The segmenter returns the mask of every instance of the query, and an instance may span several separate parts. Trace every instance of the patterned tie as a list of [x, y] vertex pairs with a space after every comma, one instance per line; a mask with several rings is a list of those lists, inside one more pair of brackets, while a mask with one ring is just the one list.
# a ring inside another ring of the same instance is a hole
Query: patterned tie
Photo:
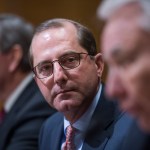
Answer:
[[1, 109], [0, 112], [0, 125], [2, 123], [3, 119], [4, 119], [5, 113], [4, 109]]
[[67, 128], [66, 136], [66, 140], [63, 150], [75, 150], [76, 148], [75, 147], [74, 140], [75, 134], [75, 130], [76, 130], [73, 126], [69, 125]]

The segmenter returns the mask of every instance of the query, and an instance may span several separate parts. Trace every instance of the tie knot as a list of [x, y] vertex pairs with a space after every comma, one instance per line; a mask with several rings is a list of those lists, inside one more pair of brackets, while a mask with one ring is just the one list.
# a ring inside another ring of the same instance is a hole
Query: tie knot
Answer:
[[67, 128], [66, 137], [70, 136], [74, 136], [75, 132], [75, 128], [73, 126], [69, 125]]

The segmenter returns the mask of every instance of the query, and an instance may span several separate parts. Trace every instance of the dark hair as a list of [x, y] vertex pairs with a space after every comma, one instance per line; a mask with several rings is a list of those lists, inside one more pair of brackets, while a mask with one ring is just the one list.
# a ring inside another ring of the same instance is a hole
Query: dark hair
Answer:
[[[34, 36], [46, 30], [54, 28], [58, 28], [65, 27], [65, 22], [69, 22], [74, 25], [77, 31], [77, 35], [78, 41], [81, 47], [83, 47], [88, 53], [88, 54], [93, 56], [97, 54], [96, 42], [94, 37], [91, 31], [86, 27], [77, 22], [73, 21], [74, 20], [64, 19], [57, 18], [55, 19], [51, 19], [46, 21], [41, 24], [36, 28]], [[30, 49], [30, 61], [32, 68], [33, 66], [33, 62], [32, 49]]]
[[21, 61], [19, 65], [20, 69], [24, 72], [27, 72], [31, 70], [30, 65], [28, 59], [28, 53], [31, 42], [33, 35], [34, 30], [32, 25], [24, 20], [24, 19], [16, 15], [12, 14], [1, 14], [0, 17], [0, 52], [3, 53], [9, 53], [12, 47], [17, 44], [20, 45], [23, 51], [23, 56]]

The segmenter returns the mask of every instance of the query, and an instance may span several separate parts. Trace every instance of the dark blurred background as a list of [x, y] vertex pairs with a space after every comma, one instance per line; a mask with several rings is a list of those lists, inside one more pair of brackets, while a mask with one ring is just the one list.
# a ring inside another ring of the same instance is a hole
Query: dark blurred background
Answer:
[[[36, 26], [40, 24], [42, 22], [48, 19], [53, 18], [65, 18], [74, 20], [79, 22], [90, 28], [94, 35], [96, 39], [97, 45], [99, 51], [99, 37], [102, 27], [102, 23], [98, 20], [96, 16], [96, 12], [97, 8], [101, 1], [102, 0], [0, 0], [0, 13], [13, 13], [21, 16], [32, 23], [32, 24]], [[105, 78], [106, 70], [103, 76], [103, 80]]]

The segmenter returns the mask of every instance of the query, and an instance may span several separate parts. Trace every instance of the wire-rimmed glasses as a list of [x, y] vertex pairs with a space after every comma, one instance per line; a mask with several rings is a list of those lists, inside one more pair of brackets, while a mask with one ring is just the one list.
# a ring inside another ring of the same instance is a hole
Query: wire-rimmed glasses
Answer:
[[34, 73], [37, 78], [41, 79], [51, 76], [53, 73], [53, 63], [58, 62], [61, 67], [66, 70], [74, 69], [75, 68], [79, 66], [80, 65], [80, 61], [82, 57], [80, 56], [83, 54], [88, 55], [88, 53], [77, 53], [73, 52], [73, 53], [66, 54], [62, 56], [57, 60], [51, 61], [53, 62], [48, 61], [40, 63], [34, 67], [32, 68], [34, 69], [32, 69]]

